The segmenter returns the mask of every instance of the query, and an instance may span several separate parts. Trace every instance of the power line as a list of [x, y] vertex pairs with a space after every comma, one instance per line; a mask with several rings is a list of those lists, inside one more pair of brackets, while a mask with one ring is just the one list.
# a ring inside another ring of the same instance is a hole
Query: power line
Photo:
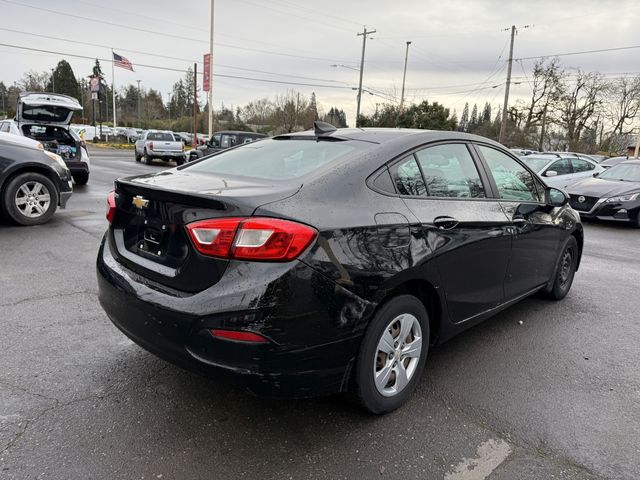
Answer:
[[[237, 79], [260, 82], [280, 84], [304, 86], [323, 88], [346, 89], [353, 89], [349, 86], [331, 85], [296, 82], [240, 76], [236, 75], [220, 74], [214, 74], [214, 76], [225, 78]], [[22, 46], [4, 43], [0, 43], [1, 46], [36, 52], [40, 52], [45, 53], [92, 60], [97, 59], [104, 62], [111, 62], [111, 59], [92, 56], [82, 55], [36, 48]], [[188, 70], [155, 65], [137, 63], [136, 66], [154, 69], [186, 73]]]
[[577, 55], [594, 53], [598, 53], [614, 51], [627, 50], [640, 48], [640, 45], [635, 45], [631, 46], [617, 47], [603, 49], [599, 49], [580, 51], [563, 53], [535, 56], [523, 57], [516, 59], [517, 61], [546, 58]]

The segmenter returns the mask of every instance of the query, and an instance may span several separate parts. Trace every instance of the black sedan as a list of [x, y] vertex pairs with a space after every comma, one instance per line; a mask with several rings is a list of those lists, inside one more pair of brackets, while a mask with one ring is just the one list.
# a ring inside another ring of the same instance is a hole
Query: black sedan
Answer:
[[584, 231], [564, 192], [546, 187], [537, 176], [500, 144], [465, 133], [386, 129], [337, 129], [318, 123], [314, 131], [283, 135], [234, 148], [184, 166], [148, 175], [119, 179], [107, 201], [109, 226], [96, 259], [100, 302], [115, 325], [138, 344], [165, 359], [190, 368], [228, 374], [255, 393], [301, 397], [349, 391], [372, 413], [387, 413], [405, 402], [420, 379], [430, 346], [441, 343], [537, 291], [559, 300], [568, 293], [581, 258]]
[[53, 216], [58, 206], [64, 208], [72, 193], [72, 178], [69, 170], [60, 156], [45, 150], [39, 142], [23, 137], [5, 133], [0, 133], [0, 210], [4, 216], [15, 223], [26, 226], [45, 223]]
[[635, 159], [619, 163], [594, 177], [582, 180], [569, 187], [571, 206], [580, 213], [582, 217], [601, 220], [629, 222], [636, 227], [640, 227], [640, 160]]

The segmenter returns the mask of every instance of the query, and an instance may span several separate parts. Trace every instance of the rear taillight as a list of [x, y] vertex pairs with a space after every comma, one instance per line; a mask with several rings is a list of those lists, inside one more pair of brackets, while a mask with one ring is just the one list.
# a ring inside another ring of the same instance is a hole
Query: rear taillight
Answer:
[[266, 338], [258, 334], [251, 332], [232, 330], [212, 329], [210, 331], [213, 336], [221, 339], [237, 341], [251, 343], [267, 343], [268, 341]]
[[256, 218], [229, 218], [205, 220], [191, 223], [186, 226], [188, 234], [197, 250], [202, 254], [216, 257], [263, 261], [289, 261], [298, 257], [316, 237], [317, 231], [311, 227], [292, 221], [270, 218], [254, 217]]
[[150, 150], [153, 150], [154, 149], [154, 145], [153, 142], [150, 142], [149, 145]]
[[106, 218], [110, 224], [112, 224], [115, 216], [116, 210], [116, 195], [115, 191], [111, 191], [107, 197], [107, 203]]

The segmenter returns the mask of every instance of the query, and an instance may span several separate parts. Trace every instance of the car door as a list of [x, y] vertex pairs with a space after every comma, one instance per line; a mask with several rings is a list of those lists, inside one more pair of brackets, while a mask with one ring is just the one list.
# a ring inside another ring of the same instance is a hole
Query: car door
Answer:
[[469, 148], [466, 143], [444, 143], [421, 149], [390, 166], [390, 171], [398, 192], [402, 195], [406, 204], [419, 221], [435, 260], [445, 294], [450, 318], [454, 322], [461, 322], [503, 303], [504, 298], [503, 284], [509, 262], [511, 245], [510, 224], [498, 200], [492, 197], [485, 173], [479, 171]]
[[558, 210], [545, 204], [545, 188], [531, 171], [514, 158], [496, 148], [487, 145], [477, 144], [477, 149], [483, 159], [494, 188], [498, 193], [502, 207], [513, 226], [513, 241], [510, 260], [505, 283], [505, 295], [507, 300], [513, 299], [547, 283], [554, 270], [563, 233]]
[[[541, 174], [546, 184], [556, 188], [564, 188], [568, 184], [573, 183], [573, 172], [571, 162], [569, 158], [561, 158], [547, 166]], [[550, 174], [550, 172], [555, 172], [555, 174]]]
[[585, 159], [579, 158], [572, 158], [571, 161], [573, 170], [572, 181], [565, 186], [569, 186], [584, 178], [592, 177], [594, 172], [600, 172], [604, 170], [604, 168], [598, 166], [595, 162], [591, 162]]

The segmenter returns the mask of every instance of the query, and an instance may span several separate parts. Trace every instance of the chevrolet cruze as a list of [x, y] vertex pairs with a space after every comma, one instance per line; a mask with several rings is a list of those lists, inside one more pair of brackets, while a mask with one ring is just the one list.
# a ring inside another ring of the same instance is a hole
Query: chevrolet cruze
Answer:
[[463, 133], [388, 129], [338, 129], [318, 122], [312, 131], [282, 135], [233, 148], [174, 169], [117, 180], [107, 206], [108, 227], [97, 257], [100, 302], [115, 325], [127, 336], [154, 354], [184, 367], [228, 376], [254, 393], [303, 397], [349, 391], [369, 412], [384, 413], [399, 407], [411, 394], [423, 373], [429, 349], [537, 291], [557, 300], [567, 295], [581, 260], [583, 227], [562, 191], [547, 187], [530, 169], [500, 145], [484, 138]]

